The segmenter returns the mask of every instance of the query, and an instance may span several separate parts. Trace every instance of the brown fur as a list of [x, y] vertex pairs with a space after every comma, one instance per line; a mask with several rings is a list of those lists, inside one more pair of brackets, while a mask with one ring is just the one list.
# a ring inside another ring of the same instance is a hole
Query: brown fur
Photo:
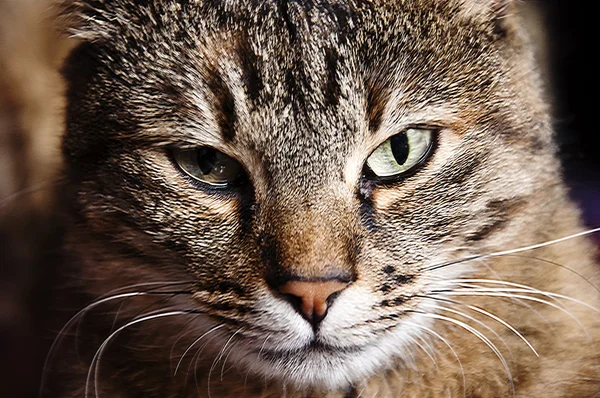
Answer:
[[[88, 302], [126, 291], [147, 294], [107, 302], [87, 311], [79, 328], [70, 328], [51, 355], [43, 391], [60, 396], [93, 395], [96, 380], [99, 396], [132, 397], [138, 396], [287, 397], [363, 397], [510, 396], [509, 378], [501, 362], [480, 337], [438, 316], [448, 316], [482, 332], [497, 347], [511, 371], [516, 397], [590, 397], [600, 395], [600, 328], [598, 278], [593, 246], [583, 237], [512, 255], [479, 258], [432, 271], [425, 267], [557, 239], [583, 230], [577, 210], [567, 197], [554, 152], [551, 127], [530, 46], [512, 2], [487, 0], [437, 1], [432, 0], [279, 2], [143, 1], [64, 1], [63, 21], [80, 42], [67, 59], [63, 73], [68, 83], [66, 125], [63, 147], [66, 179], [65, 266], [73, 288]], [[386, 138], [416, 124], [437, 130], [436, 148], [429, 160], [414, 174], [392, 184], [376, 184], [363, 176], [364, 161]], [[211, 146], [239, 161], [248, 173], [248, 183], [236, 189], [216, 191], [189, 180], [172, 161], [172, 149]], [[343, 278], [353, 283], [332, 302], [316, 339], [326, 348], [307, 344], [313, 330], [277, 289], [284, 279]], [[531, 293], [548, 303], [517, 298], [459, 296], [456, 278], [500, 280], [566, 296], [588, 304]], [[98, 378], [87, 373], [101, 344], [119, 327], [99, 362]], [[539, 359], [509, 327], [466, 305], [476, 306], [506, 321], [536, 348]], [[131, 325], [137, 316], [188, 311]], [[132, 286], [167, 281], [181, 282], [174, 286]], [[445, 283], [446, 293], [435, 293], [435, 277]]]

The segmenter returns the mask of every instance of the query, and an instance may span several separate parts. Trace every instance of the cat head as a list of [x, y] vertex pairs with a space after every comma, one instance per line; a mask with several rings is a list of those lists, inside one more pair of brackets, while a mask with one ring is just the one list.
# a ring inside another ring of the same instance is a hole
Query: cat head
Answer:
[[[549, 125], [527, 44], [508, 2], [485, 0], [442, 1], [426, 0], [336, 2], [258, 1], [254, 2], [86, 0], [65, 3], [72, 34], [83, 41], [70, 55], [64, 70], [69, 86], [64, 153], [72, 189], [73, 241], [83, 248], [81, 266], [87, 289], [94, 295], [135, 283], [184, 280], [191, 287], [183, 307], [204, 314], [185, 330], [224, 324], [215, 335], [224, 342], [234, 338], [237, 343], [229, 358], [239, 368], [250, 369], [292, 384], [334, 388], [348, 385], [414, 350], [411, 336], [421, 333], [431, 319], [421, 316], [429, 294], [454, 276], [471, 272], [467, 263], [435, 271], [437, 265], [498, 248], [516, 236], [535, 233], [525, 221], [532, 197], [558, 181]], [[164, 334], [168, 328], [148, 325], [146, 330]]]

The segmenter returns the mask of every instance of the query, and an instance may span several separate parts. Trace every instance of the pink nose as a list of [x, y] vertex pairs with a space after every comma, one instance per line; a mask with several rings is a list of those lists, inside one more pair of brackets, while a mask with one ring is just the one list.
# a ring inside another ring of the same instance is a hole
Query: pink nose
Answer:
[[312, 321], [315, 319], [322, 319], [326, 314], [328, 306], [327, 301], [332, 295], [345, 289], [348, 285], [348, 283], [337, 281], [305, 282], [304, 281], [291, 281], [279, 287], [280, 292], [297, 297], [301, 299], [301, 304], [300, 309], [306, 318]]

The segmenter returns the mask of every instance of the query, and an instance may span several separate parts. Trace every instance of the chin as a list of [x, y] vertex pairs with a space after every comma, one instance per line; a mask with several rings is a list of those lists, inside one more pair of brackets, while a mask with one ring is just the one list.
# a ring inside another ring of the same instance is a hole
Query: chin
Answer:
[[[252, 374], [258, 375], [267, 379], [275, 380], [285, 386], [302, 390], [331, 391], [343, 391], [390, 367], [395, 363], [402, 362], [412, 357], [410, 343], [412, 330], [398, 326], [374, 341], [363, 345], [355, 345], [347, 344], [342, 347], [329, 345], [318, 339], [300, 348], [290, 350], [264, 349], [264, 347], [246, 352], [238, 352], [235, 358], [231, 358]], [[328, 340], [335, 340], [334, 336]]]
[[295, 351], [269, 351], [257, 352], [245, 355], [242, 361], [242, 366], [263, 377], [278, 380], [282, 385], [303, 389], [326, 390], [338, 390], [348, 388], [354, 383], [368, 376], [374, 369], [367, 359], [364, 349], [358, 349], [354, 352], [335, 352], [327, 348], [312, 345], [303, 349]]

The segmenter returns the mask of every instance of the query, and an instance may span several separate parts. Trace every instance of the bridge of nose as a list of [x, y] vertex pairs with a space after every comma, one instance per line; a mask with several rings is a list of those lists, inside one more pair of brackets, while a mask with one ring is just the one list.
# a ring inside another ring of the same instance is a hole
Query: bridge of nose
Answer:
[[283, 200], [274, 196], [267, 205], [262, 207], [265, 212], [260, 217], [265, 233], [265, 249], [266, 280], [270, 287], [293, 306], [297, 311], [316, 327], [325, 316], [333, 295], [344, 289], [356, 279], [355, 263], [358, 225], [351, 203], [353, 196], [349, 193], [350, 199], [344, 197], [344, 193], [329, 187], [323, 187], [318, 198], [315, 192], [306, 192], [303, 199], [300, 195]]
[[320, 203], [314, 205], [292, 204], [280, 204], [269, 212], [273, 215], [265, 220], [266, 230], [270, 232], [268, 241], [270, 257], [268, 267], [273, 274], [285, 276], [277, 281], [277, 287], [291, 280], [314, 281], [325, 281], [334, 279], [341, 275], [354, 274], [354, 258], [356, 239], [354, 214], [342, 200], [332, 200], [323, 196]]

